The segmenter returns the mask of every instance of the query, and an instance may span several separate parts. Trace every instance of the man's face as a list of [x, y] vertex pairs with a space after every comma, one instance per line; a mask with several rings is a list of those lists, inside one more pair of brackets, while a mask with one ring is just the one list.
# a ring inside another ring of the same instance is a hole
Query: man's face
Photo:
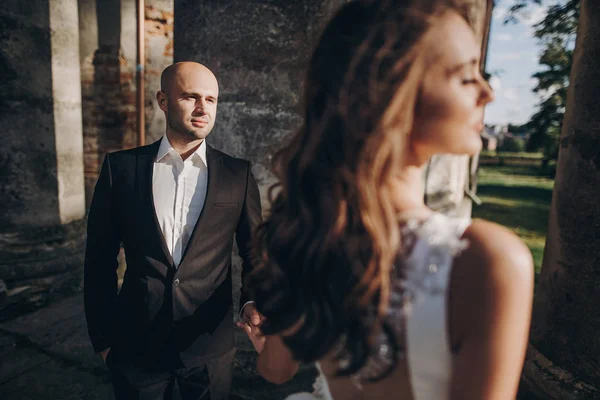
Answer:
[[194, 64], [189, 64], [178, 68], [168, 88], [162, 88], [166, 91], [158, 93], [159, 105], [166, 115], [167, 121], [167, 130], [181, 139], [191, 141], [206, 138], [214, 126], [217, 111], [218, 93], [218, 84], [213, 74], [207, 68]]

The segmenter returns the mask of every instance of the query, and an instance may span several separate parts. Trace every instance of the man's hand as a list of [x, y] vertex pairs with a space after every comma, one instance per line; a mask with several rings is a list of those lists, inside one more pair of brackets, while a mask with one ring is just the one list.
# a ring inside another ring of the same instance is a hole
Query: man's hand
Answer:
[[260, 354], [264, 347], [266, 340], [266, 336], [263, 335], [259, 328], [252, 329], [250, 322], [244, 323], [238, 321], [236, 325], [244, 330], [254, 347], [256, 351]]
[[111, 348], [110, 347], [101, 352], [101, 357], [102, 357], [104, 362], [106, 362], [106, 358], [107, 358], [109, 351], [110, 353]]
[[[242, 318], [240, 322], [243, 324], [248, 323], [248, 324], [252, 330], [252, 333], [256, 334], [260, 334], [260, 326], [262, 322], [266, 319], [258, 312], [254, 303], [249, 303], [244, 306], [242, 314]], [[237, 325], [241, 327], [243, 326]]]
[[248, 304], [243, 308], [242, 319], [236, 323], [237, 327], [244, 329], [252, 343], [258, 353], [262, 352], [266, 338], [262, 333], [260, 329], [260, 326], [265, 319], [256, 309], [255, 304]]

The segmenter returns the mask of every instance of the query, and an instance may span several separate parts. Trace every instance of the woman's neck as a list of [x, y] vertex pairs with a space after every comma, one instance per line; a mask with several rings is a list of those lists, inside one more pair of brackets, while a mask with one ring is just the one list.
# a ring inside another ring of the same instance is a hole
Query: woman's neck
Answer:
[[393, 183], [393, 191], [395, 195], [395, 201], [397, 210], [399, 215], [417, 213], [431, 213], [431, 211], [426, 205], [424, 201], [424, 165], [417, 165], [407, 164], [399, 170]]

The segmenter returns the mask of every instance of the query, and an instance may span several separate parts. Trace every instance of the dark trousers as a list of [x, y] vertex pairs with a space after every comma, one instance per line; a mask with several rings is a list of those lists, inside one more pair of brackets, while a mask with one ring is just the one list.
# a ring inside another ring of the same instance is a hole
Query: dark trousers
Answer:
[[175, 384], [176, 382], [183, 400], [228, 400], [231, 387], [233, 363], [236, 350], [235, 348], [222, 356], [195, 367], [174, 369], [170, 371], [149, 371], [134, 365], [118, 357], [111, 357], [110, 351], [106, 363], [111, 375], [116, 400], [162, 400], [172, 399]]

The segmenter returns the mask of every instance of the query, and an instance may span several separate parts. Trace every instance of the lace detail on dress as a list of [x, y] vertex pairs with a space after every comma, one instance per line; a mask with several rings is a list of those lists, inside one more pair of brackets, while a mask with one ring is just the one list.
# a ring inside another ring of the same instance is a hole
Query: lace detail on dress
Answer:
[[[411, 313], [411, 305], [419, 301], [423, 294], [436, 295], [444, 295], [446, 288], [446, 275], [451, 267], [453, 259], [468, 247], [468, 241], [460, 239], [470, 220], [451, 219], [440, 214], [434, 214], [425, 221], [409, 220], [402, 228], [403, 250], [402, 255], [394, 266], [392, 272], [390, 300], [386, 318], [387, 326], [397, 338], [403, 337], [406, 330], [406, 317]], [[377, 378], [388, 372], [395, 360], [403, 359], [406, 355], [404, 348], [398, 348], [397, 343], [390, 343], [389, 335], [383, 332], [375, 338], [374, 351], [365, 364], [352, 378], [357, 388], [362, 388], [362, 383]], [[340, 367], [347, 367], [348, 359], [341, 359]]]
[[[430, 293], [438, 293], [445, 291], [446, 281], [439, 282], [442, 275], [438, 273], [442, 269], [451, 269], [453, 259], [468, 247], [468, 241], [461, 238], [468, 224], [468, 220], [451, 219], [440, 214], [435, 214], [422, 223], [410, 219], [402, 229], [403, 240], [408, 240], [411, 251], [404, 253], [403, 262], [405, 276], [401, 276], [400, 269], [396, 268], [396, 276], [391, 279], [400, 284], [399, 289], [415, 295], [423, 291]], [[419, 243], [419, 239], [426, 242]], [[392, 304], [389, 309], [393, 309]]]
[[318, 362], [315, 365], [318, 371], [318, 374], [313, 384], [313, 391], [310, 393], [305, 392], [301, 393], [297, 393], [287, 397], [285, 400], [333, 400], [330, 392], [328, 384]]
[[313, 391], [312, 393], [316, 400], [332, 400], [328, 384], [321, 369], [319, 363], [315, 363], [319, 373], [313, 384]]

